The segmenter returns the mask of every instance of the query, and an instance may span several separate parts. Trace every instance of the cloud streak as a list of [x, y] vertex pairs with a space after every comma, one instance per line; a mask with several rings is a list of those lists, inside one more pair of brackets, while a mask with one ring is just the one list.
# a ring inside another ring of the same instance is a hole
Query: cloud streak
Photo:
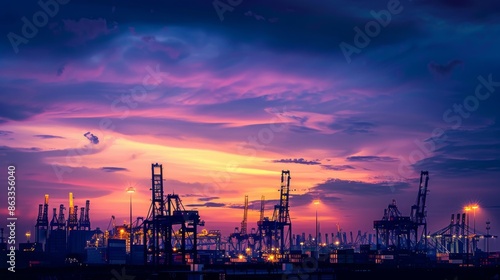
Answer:
[[218, 208], [224, 207], [227, 205], [223, 203], [207, 202], [206, 203], [200, 204], [188, 204], [185, 206], [190, 207], [197, 207]]
[[351, 169], [355, 169], [356, 168], [350, 165], [322, 165], [322, 168], [327, 170], [342, 171]]
[[64, 139], [64, 137], [53, 135], [42, 134], [40, 135], [32, 135], [35, 137], [43, 139]]
[[318, 160], [306, 160], [303, 158], [297, 158], [291, 159], [285, 159], [273, 160], [274, 163], [290, 163], [306, 165], [318, 165], [322, 163]]
[[128, 172], [129, 170], [127, 168], [117, 167], [101, 167], [100, 169], [105, 172], [115, 172], [126, 171]]
[[346, 158], [346, 160], [350, 162], [396, 162], [399, 160], [396, 158], [385, 156], [351, 156]]

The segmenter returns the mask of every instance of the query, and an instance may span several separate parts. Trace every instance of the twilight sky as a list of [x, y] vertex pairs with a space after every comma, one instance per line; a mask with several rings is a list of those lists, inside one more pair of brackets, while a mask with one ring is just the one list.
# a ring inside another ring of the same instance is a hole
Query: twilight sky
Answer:
[[[428, 219], [430, 233], [447, 226], [450, 216], [472, 201], [481, 204], [476, 214], [476, 230], [485, 232], [485, 222], [490, 219], [493, 234], [500, 234], [500, 110], [499, 1], [446, 0], [330, 1], [281, 0], [153, 1], [41, 0], [42, 6], [35, 1], [1, 3], [0, 19], [0, 161], [4, 183], [8, 165], [16, 165], [18, 236], [33, 228], [43, 195], [49, 194], [50, 220], [53, 207], [68, 203], [68, 192], [74, 192], [75, 205], [82, 206], [90, 198], [92, 227], [107, 228], [111, 215], [115, 215], [118, 223], [128, 223], [128, 185], [138, 188], [133, 196], [134, 216], [146, 216], [150, 205], [151, 163], [163, 163], [166, 192], [180, 194], [186, 207], [198, 209], [207, 229], [222, 229], [226, 235], [241, 223], [244, 195], [250, 195], [249, 228], [256, 227], [261, 194], [266, 196], [267, 216], [272, 216], [272, 206], [277, 203], [281, 170], [291, 170], [291, 211], [294, 233], [313, 232], [315, 208], [311, 201], [321, 198], [318, 213], [323, 234], [338, 230], [373, 233], [373, 220], [382, 219], [383, 209], [395, 198], [402, 213], [407, 216], [416, 200], [420, 170], [429, 170]], [[1, 219], [5, 223], [6, 203], [2, 198]]]

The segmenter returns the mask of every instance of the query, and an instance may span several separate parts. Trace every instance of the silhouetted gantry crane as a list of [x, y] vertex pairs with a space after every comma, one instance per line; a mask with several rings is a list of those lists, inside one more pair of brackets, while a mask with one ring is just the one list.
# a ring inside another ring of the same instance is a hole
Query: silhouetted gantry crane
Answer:
[[91, 227], [90, 222], [89, 212], [90, 208], [90, 201], [88, 200], [86, 200], [86, 206], [81, 208], [80, 207], [81, 212], [78, 224], [78, 228], [81, 230], [90, 230]]
[[36, 229], [36, 233], [35, 231], [36, 236], [35, 239], [37, 243], [45, 243], [48, 236], [49, 229], [48, 214], [48, 205], [49, 195], [45, 194], [44, 204], [39, 204], [39, 208], [37, 220], [35, 227]]
[[243, 210], [244, 210], [243, 219], [241, 223], [241, 228], [236, 227], [234, 232], [229, 236], [228, 244], [231, 246], [230, 251], [236, 254], [243, 252], [249, 247], [249, 236], [247, 232], [247, 228], [248, 222], [247, 220], [248, 216], [248, 195], [245, 195], [244, 205]]
[[291, 240], [292, 236], [291, 232], [292, 230], [291, 225], [292, 227], [289, 211], [289, 203], [290, 181], [291, 179], [289, 170], [283, 170], [281, 176], [280, 201], [279, 205], [275, 205], [273, 215], [271, 221], [267, 216], [258, 222], [258, 230], [261, 237], [261, 252], [269, 252], [273, 251], [286, 257], [290, 250]]
[[428, 190], [428, 185], [429, 175], [428, 171], [421, 171], [419, 189], [416, 204], [411, 207], [411, 212], [410, 216], [403, 216], [397, 207], [395, 199], [384, 211], [384, 215], [382, 220], [374, 221], [374, 227], [376, 231], [376, 239], [377, 249], [387, 249], [393, 251], [408, 251], [416, 253], [425, 253], [427, 250], [427, 243], [426, 198]]
[[[241, 223], [241, 227], [235, 227], [234, 232], [229, 235], [227, 244], [230, 255], [236, 256], [241, 254], [248, 255], [259, 255], [261, 247], [262, 233], [265, 231], [257, 231], [253, 227], [249, 233], [248, 230], [248, 208], [249, 204], [248, 199], [247, 194], [245, 197], [243, 209], [243, 219]], [[265, 201], [265, 196], [262, 196], [260, 203], [260, 213], [258, 223], [260, 229], [263, 225], [262, 221], [264, 221]]]
[[191, 210], [185, 210], [183, 205], [179, 196], [175, 194], [164, 195], [163, 182], [163, 168], [161, 164], [156, 163], [151, 165], [152, 171], [152, 202], [147, 219], [143, 223], [143, 244], [145, 244], [145, 263], [155, 265], [179, 263], [186, 264], [188, 258], [192, 259], [194, 264], [198, 262], [197, 243], [197, 232], [198, 226], [203, 226], [204, 222], [200, 220], [199, 211]]
[[77, 218], [78, 206], [74, 206], [74, 200], [73, 193], [70, 192], [69, 195], [69, 213], [67, 223], [67, 229], [68, 231], [72, 230], [76, 230], [78, 227], [78, 220]]
[[429, 176], [428, 171], [421, 171], [418, 195], [417, 198], [417, 203], [411, 207], [411, 212], [410, 217], [413, 223], [413, 230], [410, 232], [415, 235], [410, 237], [413, 242], [415, 252], [426, 253], [428, 244], [427, 240], [427, 223], [426, 216], [427, 218], [426, 204], [426, 200], [428, 189], [428, 184]]

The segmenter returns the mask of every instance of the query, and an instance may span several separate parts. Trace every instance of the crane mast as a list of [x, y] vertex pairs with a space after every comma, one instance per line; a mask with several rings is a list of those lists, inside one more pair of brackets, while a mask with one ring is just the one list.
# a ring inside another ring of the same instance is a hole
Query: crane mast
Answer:
[[265, 197], [263, 194], [261, 198], [260, 212], [260, 216], [259, 221], [263, 221], [264, 219], [265, 203]]
[[243, 235], [246, 235], [247, 233], [247, 226], [248, 208], [248, 195], [245, 195], [244, 206], [244, 212], [243, 219], [241, 223], [241, 229], [240, 233]]

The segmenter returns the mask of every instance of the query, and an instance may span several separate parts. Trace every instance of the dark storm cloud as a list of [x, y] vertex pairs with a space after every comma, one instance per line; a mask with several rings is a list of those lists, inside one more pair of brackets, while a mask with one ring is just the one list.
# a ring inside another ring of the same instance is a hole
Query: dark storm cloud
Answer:
[[103, 171], [108, 172], [113, 172], [126, 171], [130, 171], [126, 168], [118, 167], [103, 167], [99, 168]]
[[[355, 13], [344, 2], [328, 3], [313, 3], [304, 0], [296, 1], [277, 0], [271, 3], [263, 0], [245, 1], [231, 12], [224, 13], [225, 21], [221, 22], [211, 2], [198, 1], [162, 2], [149, 0], [138, 2], [130, 0], [114, 4], [104, 1], [87, 1], [83, 2], [73, 1], [60, 7], [60, 12], [49, 24], [40, 30], [35, 38], [31, 39], [29, 44], [19, 46], [31, 49], [36, 45], [43, 45], [47, 47], [65, 45], [69, 47], [57, 50], [63, 55], [76, 52], [67, 45], [75, 40], [75, 36], [68, 36], [68, 32], [76, 34], [81, 42], [92, 41], [79, 51], [83, 53], [90, 53], [98, 47], [97, 41], [101, 44], [117, 33], [109, 31], [116, 29], [122, 32], [128, 32], [128, 28], [137, 25], [167, 26], [172, 25], [191, 27], [195, 26], [200, 29], [229, 38], [234, 45], [259, 43], [277, 51], [296, 51], [314, 54], [331, 54], [341, 41], [353, 41], [353, 26], [363, 26], [367, 21], [365, 17], [371, 9], [385, 9], [388, 1], [379, 1], [374, 6], [371, 2], [359, 3]], [[407, 19], [403, 23], [400, 18], [392, 21], [385, 33], [372, 42], [372, 46], [382, 45], [410, 38], [419, 33], [418, 23]], [[30, 5], [12, 5], [10, 16], [13, 20], [1, 29], [2, 33], [15, 32], [19, 33], [23, 24], [19, 19], [24, 16], [29, 16], [41, 8], [34, 3]], [[116, 27], [109, 24], [116, 22]], [[113, 13], [111, 6], [116, 7]]]
[[291, 163], [307, 165], [317, 165], [322, 163], [318, 160], [306, 160], [303, 158], [297, 158], [291, 159], [285, 159], [273, 160], [274, 163]]
[[[95, 0], [82, 2], [74, 1], [60, 7], [59, 13], [26, 44], [19, 47], [34, 50], [40, 46], [52, 49], [60, 61], [75, 55], [91, 55], [119, 36], [130, 33], [129, 28], [145, 26], [178, 26], [186, 28], [195, 27], [203, 32], [225, 38], [232, 47], [256, 44], [261, 48], [280, 52], [285, 51], [306, 53], [315, 55], [336, 56], [340, 59], [344, 59], [338, 49], [339, 43], [344, 41], [353, 44], [354, 34], [353, 28], [357, 26], [363, 28], [371, 19], [370, 10], [378, 11], [386, 8], [388, 1], [361, 1], [354, 3], [346, 1], [325, 2], [295, 1], [279, 0], [271, 3], [263, 0], [245, 1], [230, 12], [224, 14], [225, 21], [221, 22], [211, 2], [195, 1], [177, 2], [145, 0], [139, 3], [131, 0], [115, 3]], [[368, 48], [363, 49], [363, 53], [372, 49], [397, 43], [416, 40], [428, 32], [422, 26], [421, 15], [431, 10], [440, 11], [438, 7], [451, 6], [452, 1], [427, 1], [423, 4], [401, 2], [406, 6], [402, 13], [393, 17], [389, 25], [383, 29], [379, 36], [372, 39]], [[41, 8], [34, 3], [29, 5], [10, 4], [9, 11], [3, 18], [6, 24], [0, 25], [0, 33], [16, 32], [20, 34], [22, 23], [20, 17], [32, 15]], [[498, 1], [483, 1], [476, 3], [461, 0], [457, 6], [467, 6], [466, 11], [474, 11], [464, 16], [473, 18], [480, 18], [499, 13]], [[449, 9], [438, 14], [439, 17], [457, 19], [463, 16], [459, 9]], [[93, 39], [85, 42], [85, 48], [75, 48], [68, 44], [74, 40], [75, 33], [82, 38]], [[12, 52], [12, 48], [7, 40], [0, 47]], [[255, 20], [256, 14], [259, 19], [265, 18], [267, 20]], [[93, 24], [87, 26], [86, 21]]]
[[347, 157], [346, 160], [352, 162], [396, 162], [399, 160], [396, 158], [385, 156], [349, 156], [351, 157]]
[[41, 134], [43, 135], [35, 135], [33, 136], [39, 138], [44, 139], [64, 139], [64, 137], [53, 135]]

